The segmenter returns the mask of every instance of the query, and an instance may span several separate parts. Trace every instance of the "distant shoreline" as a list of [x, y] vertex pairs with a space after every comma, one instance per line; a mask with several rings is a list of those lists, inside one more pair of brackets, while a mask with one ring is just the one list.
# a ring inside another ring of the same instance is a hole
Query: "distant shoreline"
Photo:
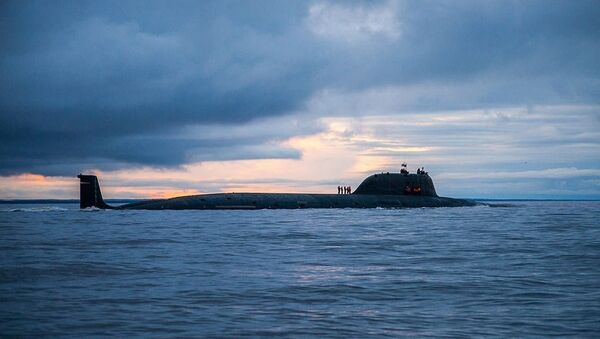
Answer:
[[467, 199], [478, 201], [520, 201], [524, 202], [547, 201], [558, 201], [556, 202], [565, 201], [583, 201], [581, 202], [590, 201], [600, 201], [600, 198], [546, 198], [548, 199], [534, 198], [530, 199], [524, 198], [516, 198], [512, 199], [508, 198], [497, 199], [489, 198], [482, 199], [476, 198], [469, 198]]
[[[56, 204], [79, 203], [79, 199], [9, 199], [0, 199], [0, 204], [50, 204], [48, 203]], [[129, 203], [141, 201], [147, 199], [108, 199], [105, 201], [112, 203]]]
[[[0, 199], [0, 204], [64, 204], [79, 203], [79, 199]], [[483, 198], [466, 198], [466, 199], [484, 202], [487, 201], [494, 201], [498, 202], [507, 201], [532, 202], [539, 201], [541, 202], [546, 201], [580, 201], [584, 202], [589, 201], [600, 201], [600, 198], [576, 199], [569, 198], [537, 199], [527, 199], [517, 198], [513, 199], [505, 198], [501, 199]], [[131, 203], [151, 199], [107, 199], [106, 202], [118, 204], [123, 203]]]

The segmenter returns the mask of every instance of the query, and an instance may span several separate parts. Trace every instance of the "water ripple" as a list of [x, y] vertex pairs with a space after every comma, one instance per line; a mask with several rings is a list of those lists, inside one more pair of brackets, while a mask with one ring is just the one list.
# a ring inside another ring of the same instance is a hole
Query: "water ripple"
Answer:
[[82, 214], [76, 206], [4, 206], [0, 218], [0, 337], [34, 336], [253, 337], [271, 336], [294, 337], [440, 337], [495, 336], [501, 337], [552, 336], [597, 337], [600, 332], [600, 224], [600, 202], [509, 202], [471, 208], [253, 211], [93, 211]]

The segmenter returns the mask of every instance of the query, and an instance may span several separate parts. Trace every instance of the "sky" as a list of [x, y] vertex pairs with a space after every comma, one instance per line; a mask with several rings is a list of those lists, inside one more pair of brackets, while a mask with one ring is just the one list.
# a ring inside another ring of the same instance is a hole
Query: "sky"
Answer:
[[338, 185], [358, 186], [364, 177], [377, 172], [397, 172], [404, 161], [412, 172], [422, 165], [430, 172], [439, 195], [472, 198], [600, 199], [600, 3], [596, 1], [257, 1], [4, 1], [0, 2], [0, 199], [78, 198], [78, 173], [98, 174], [106, 198], [154, 198], [214, 192], [303, 192], [336, 193]]

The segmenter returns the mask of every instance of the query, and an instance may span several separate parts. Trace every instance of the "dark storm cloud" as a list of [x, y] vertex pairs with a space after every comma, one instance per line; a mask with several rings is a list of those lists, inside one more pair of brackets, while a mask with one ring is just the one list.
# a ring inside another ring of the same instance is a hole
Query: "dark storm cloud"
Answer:
[[[234, 2], [72, 1], [2, 2], [0, 10], [0, 174], [27, 172], [67, 174], [91, 167], [108, 169], [142, 165], [163, 167], [181, 165], [191, 161], [259, 158], [300, 157], [297, 151], [275, 147], [268, 142], [286, 138], [265, 133], [241, 138], [227, 136], [227, 127], [221, 129], [224, 136], [205, 139], [181, 135], [183, 128], [198, 125], [243, 126], [257, 119], [280, 116], [301, 110], [307, 100], [322, 89], [358, 90], [390, 85], [429, 84], [434, 87], [473, 83], [480, 89], [476, 97], [455, 98], [454, 105], [467, 107], [493, 105], [572, 103], [597, 103], [600, 92], [599, 7], [596, 2], [438, 2], [399, 3], [379, 2], [323, 2], [321, 17], [311, 17], [318, 2], [244, 1]], [[368, 25], [355, 29], [363, 14], [379, 8], [392, 11], [390, 19], [373, 28]], [[405, 109], [447, 109], [448, 103], [426, 96]], [[306, 129], [289, 129], [287, 136], [305, 133]], [[337, 14], [354, 20], [336, 22]]]

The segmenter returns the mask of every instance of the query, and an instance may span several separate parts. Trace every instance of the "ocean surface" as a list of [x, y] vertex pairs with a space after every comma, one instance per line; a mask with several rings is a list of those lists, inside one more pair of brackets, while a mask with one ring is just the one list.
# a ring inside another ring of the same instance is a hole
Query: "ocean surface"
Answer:
[[77, 204], [0, 205], [0, 337], [69, 337], [84, 338], [93, 336], [142, 337], [345, 337], [438, 337], [487, 336], [508, 337], [547, 336], [600, 338], [600, 202], [547, 201], [537, 202], [515, 201], [492, 207], [481, 206], [456, 208], [217, 211], [79, 211]]

